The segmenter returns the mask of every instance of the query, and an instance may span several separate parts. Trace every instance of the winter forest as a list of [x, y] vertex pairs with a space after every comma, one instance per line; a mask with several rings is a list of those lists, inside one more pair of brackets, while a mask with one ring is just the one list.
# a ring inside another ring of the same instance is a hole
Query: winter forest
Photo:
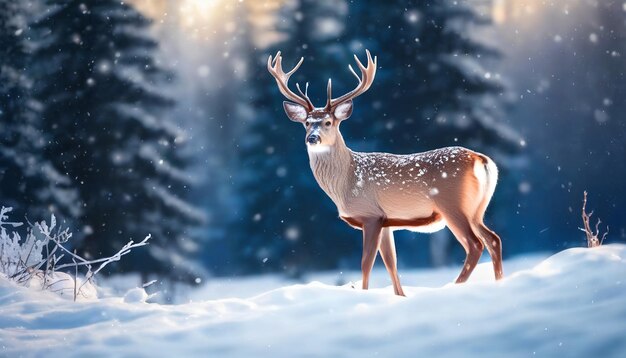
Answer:
[[[411, 355], [420, 352], [428, 356], [514, 355], [620, 356], [626, 352], [626, 345], [617, 338], [626, 321], [624, 274], [626, 270], [626, 117], [626, 2], [619, 0], [427, 0], [383, 1], [361, 0], [34, 0], [22, 1], [0, 0], [0, 257], [0, 317], [0, 343], [0, 355], [40, 356], [91, 338], [90, 343], [71, 354], [83, 356], [116, 346], [116, 355], [161, 355], [178, 351], [194, 357], [212, 353], [222, 356], [286, 356], [301, 348], [296, 356]], [[358, 83], [347, 66], [366, 61], [366, 49], [376, 58], [376, 76], [369, 90], [354, 100], [352, 116], [341, 125], [342, 136], [353, 151], [406, 154], [459, 145], [489, 156], [499, 167], [498, 185], [483, 220], [502, 238], [505, 279], [496, 285], [487, 251], [467, 285], [451, 285], [467, 254], [449, 229], [427, 234], [396, 230], [397, 264], [408, 298], [394, 297], [383, 261], [377, 259], [368, 296], [360, 291], [363, 235], [338, 218], [338, 209], [313, 177], [302, 125], [288, 120], [282, 105], [285, 99], [268, 70], [268, 57], [281, 52], [285, 72], [305, 60], [288, 83], [295, 92], [297, 82], [317, 107], [325, 105], [329, 78], [336, 97], [353, 89]], [[44, 286], [53, 275], [68, 275], [74, 300], [63, 300], [22, 289], [32, 285], [40, 269]], [[491, 325], [500, 310], [513, 313], [510, 321], [496, 322], [489, 332], [457, 333], [462, 321], [469, 329]], [[489, 347], [444, 344], [482, 339], [504, 340]], [[41, 304], [42, 319], [30, 317], [28, 308], [16, 305], [21, 301]], [[29, 330], [48, 329], [51, 333], [29, 348]], [[442, 334], [410, 344], [429, 324]], [[586, 252], [590, 233], [599, 238], [608, 231], [602, 246]], [[132, 338], [104, 327], [113, 320], [125, 332], [142, 331]], [[586, 335], [585, 326], [600, 322], [603, 336]], [[397, 338], [387, 345], [376, 333], [375, 325]], [[516, 340], [506, 336], [516, 325], [527, 332]], [[69, 319], [54, 314], [57, 305], [71, 311]], [[363, 327], [350, 336], [348, 320]], [[383, 345], [367, 351], [366, 338]], [[539, 284], [544, 302], [530, 294]], [[428, 308], [435, 301], [455, 307]], [[302, 321], [311, 322], [311, 328], [291, 326]], [[593, 215], [585, 223], [580, 213], [585, 210]], [[583, 302], [599, 302], [600, 309], [585, 306]], [[302, 342], [321, 329], [316, 341]], [[502, 306], [475, 298], [482, 295]], [[142, 352], [141, 341], [153, 344]]]

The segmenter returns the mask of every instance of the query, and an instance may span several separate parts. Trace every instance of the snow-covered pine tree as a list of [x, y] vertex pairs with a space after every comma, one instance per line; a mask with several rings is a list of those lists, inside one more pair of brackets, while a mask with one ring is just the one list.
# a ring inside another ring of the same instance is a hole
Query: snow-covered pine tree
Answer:
[[65, 217], [71, 217], [80, 214], [80, 207], [76, 199], [77, 193], [70, 180], [55, 169], [41, 154], [48, 137], [40, 128], [40, 121], [38, 115], [39, 105], [31, 96], [32, 81], [27, 71], [29, 56], [27, 37], [27, 15], [22, 2], [4, 0], [0, 2], [0, 200], [4, 205], [13, 206], [21, 214], [28, 214], [33, 217], [46, 217], [51, 211]]
[[249, 74], [240, 101], [253, 108], [247, 121], [249, 125], [242, 137], [239, 153], [241, 171], [236, 181], [241, 201], [241, 208], [230, 237], [237, 267], [245, 272], [272, 271], [284, 271], [290, 275], [297, 275], [307, 270], [337, 267], [343, 259], [351, 255], [358, 256], [360, 241], [348, 238], [352, 230], [336, 219], [336, 209], [320, 189], [311, 173], [305, 146], [303, 129], [286, 118], [281, 104], [284, 99], [277, 90], [275, 82], [267, 71], [266, 64], [268, 55], [282, 49], [286, 70], [297, 63], [300, 57], [305, 56], [305, 63], [290, 81], [293, 87], [297, 81], [301, 86], [311, 81], [311, 97], [318, 106], [325, 102], [327, 78], [333, 73], [345, 69], [350, 58], [335, 41], [343, 27], [342, 22], [346, 10], [344, 2], [299, 0], [288, 3], [281, 9], [277, 29], [285, 40], [250, 54], [248, 66]]
[[199, 270], [184, 264], [191, 261], [188, 251], [195, 248], [189, 235], [194, 223], [198, 223], [203, 215], [184, 200], [190, 178], [184, 170], [185, 163], [177, 152], [181, 135], [168, 120], [166, 112], [174, 103], [162, 90], [172, 79], [172, 74], [162, 69], [155, 57], [157, 43], [146, 34], [151, 22], [126, 2], [103, 0], [90, 2], [48, 0], [49, 10], [33, 26], [43, 34], [35, 55], [35, 68], [39, 74], [37, 94], [43, 105], [42, 115], [45, 131], [53, 136], [44, 153], [57, 169], [69, 175], [79, 190], [83, 213], [78, 219], [84, 226], [84, 239], [78, 250], [85, 256], [107, 255], [130, 239], [139, 240], [151, 232], [153, 239], [149, 248], [140, 252], [136, 260], [123, 260], [117, 267], [117, 271], [135, 271], [146, 275], [156, 273], [174, 280], [188, 280], [197, 277]]

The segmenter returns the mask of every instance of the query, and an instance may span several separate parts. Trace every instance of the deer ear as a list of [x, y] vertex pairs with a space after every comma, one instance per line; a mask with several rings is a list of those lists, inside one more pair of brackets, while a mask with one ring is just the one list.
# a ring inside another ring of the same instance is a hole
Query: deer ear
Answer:
[[286, 101], [284, 101], [283, 104], [284, 109], [289, 119], [295, 122], [305, 122], [308, 115], [307, 110], [301, 105]]
[[352, 113], [353, 108], [353, 104], [352, 100], [349, 100], [348, 102], [342, 103], [336, 107], [334, 111], [334, 115], [336, 119], [341, 121], [346, 119], [350, 117]]

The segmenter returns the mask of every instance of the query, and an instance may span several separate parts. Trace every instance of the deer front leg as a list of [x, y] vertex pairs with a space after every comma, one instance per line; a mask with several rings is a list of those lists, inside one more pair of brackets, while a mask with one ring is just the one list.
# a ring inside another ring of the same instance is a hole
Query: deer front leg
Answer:
[[382, 229], [380, 246], [379, 250], [384, 263], [387, 270], [390, 275], [393, 285], [395, 295], [405, 296], [401, 286], [400, 281], [397, 270], [397, 261], [395, 245], [393, 234], [390, 228], [387, 227]]
[[382, 220], [378, 219], [372, 219], [374, 220], [365, 221], [363, 225], [363, 250], [361, 266], [362, 272], [362, 287], [364, 290], [368, 289], [369, 283], [369, 279], [380, 244], [382, 224]]

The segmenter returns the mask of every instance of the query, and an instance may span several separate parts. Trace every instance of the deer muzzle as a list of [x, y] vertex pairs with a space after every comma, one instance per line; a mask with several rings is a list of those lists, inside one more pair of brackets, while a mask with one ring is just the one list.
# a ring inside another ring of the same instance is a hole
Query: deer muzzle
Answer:
[[319, 144], [321, 143], [321, 139], [319, 135], [313, 134], [308, 136], [307, 141], [308, 144], [313, 145]]
[[313, 132], [307, 136], [306, 141], [308, 145], [316, 145], [321, 143], [321, 138], [319, 134], [315, 131]]

